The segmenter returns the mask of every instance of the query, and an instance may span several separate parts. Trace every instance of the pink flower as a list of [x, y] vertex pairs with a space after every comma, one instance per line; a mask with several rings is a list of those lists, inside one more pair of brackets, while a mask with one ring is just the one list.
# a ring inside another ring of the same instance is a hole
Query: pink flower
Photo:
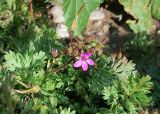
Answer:
[[77, 59], [79, 60], [74, 63], [74, 67], [77, 68], [82, 66], [83, 71], [87, 71], [88, 69], [88, 65], [94, 66], [92, 65], [94, 65], [94, 61], [88, 57], [92, 56], [91, 55], [91, 53], [82, 53], [79, 59]]

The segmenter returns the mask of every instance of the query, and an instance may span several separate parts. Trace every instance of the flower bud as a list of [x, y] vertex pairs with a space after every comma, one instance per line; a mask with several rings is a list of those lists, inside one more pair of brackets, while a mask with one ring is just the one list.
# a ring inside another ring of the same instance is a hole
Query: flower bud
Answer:
[[95, 53], [95, 49], [94, 48], [90, 48], [90, 51], [88, 51], [92, 54], [94, 54]]
[[58, 57], [58, 53], [57, 49], [52, 49], [52, 53], [53, 57], [56, 57], [54, 58]]

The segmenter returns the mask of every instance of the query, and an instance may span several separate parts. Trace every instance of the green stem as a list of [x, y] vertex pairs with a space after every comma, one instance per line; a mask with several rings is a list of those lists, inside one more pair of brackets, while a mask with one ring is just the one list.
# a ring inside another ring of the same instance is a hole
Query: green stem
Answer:
[[19, 80], [16, 80], [16, 82], [17, 82], [21, 85], [26, 88], [29, 88], [27, 85]]
[[0, 49], [1, 54], [2, 53], [4, 53], [6, 52], [2, 49]]

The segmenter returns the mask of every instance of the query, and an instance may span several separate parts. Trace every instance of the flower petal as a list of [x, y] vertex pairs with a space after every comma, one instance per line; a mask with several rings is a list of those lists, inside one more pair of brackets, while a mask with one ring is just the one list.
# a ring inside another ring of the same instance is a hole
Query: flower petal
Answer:
[[83, 71], [87, 71], [88, 69], [88, 65], [86, 61], [83, 61], [82, 63], [82, 67]]
[[90, 57], [91, 55], [91, 53], [84, 53], [85, 58], [86, 57]]
[[82, 60], [79, 60], [74, 63], [74, 67], [77, 68], [81, 66], [82, 64]]
[[85, 54], [83, 53], [82, 52], [80, 58], [83, 59], [81, 58], [85, 58]]
[[94, 61], [92, 59], [88, 58], [86, 61], [88, 64], [92, 66], [93, 64], [94, 66]]

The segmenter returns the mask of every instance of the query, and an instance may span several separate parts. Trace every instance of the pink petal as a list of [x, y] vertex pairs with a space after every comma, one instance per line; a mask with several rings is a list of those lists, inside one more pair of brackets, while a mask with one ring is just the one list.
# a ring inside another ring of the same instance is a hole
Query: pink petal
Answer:
[[86, 57], [90, 57], [91, 55], [91, 53], [84, 53], [85, 58]]
[[82, 53], [80, 58], [85, 58], [85, 54], [83, 53]]
[[82, 64], [82, 60], [79, 60], [74, 63], [74, 67], [77, 68], [81, 66]]
[[87, 71], [88, 69], [88, 65], [86, 61], [83, 61], [82, 63], [82, 67], [83, 71]]
[[94, 66], [94, 61], [92, 59], [88, 58], [86, 61], [88, 64], [92, 66], [93, 64]]

